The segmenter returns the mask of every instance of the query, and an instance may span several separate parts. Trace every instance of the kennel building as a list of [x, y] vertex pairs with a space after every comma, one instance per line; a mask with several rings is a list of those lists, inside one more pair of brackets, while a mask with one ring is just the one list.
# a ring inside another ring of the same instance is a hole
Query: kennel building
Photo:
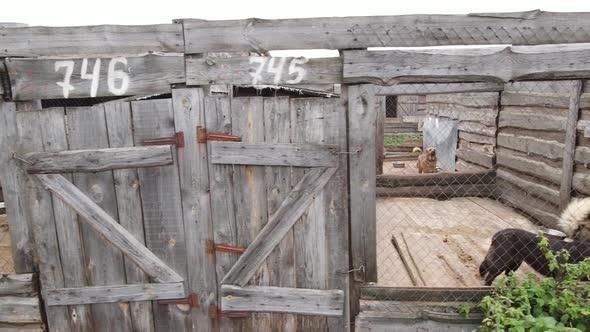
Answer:
[[[590, 60], [590, 13], [553, 13], [533, 11], [510, 13], [223, 21], [177, 20], [170, 24], [145, 26], [33, 27], [0, 23], [0, 95], [0, 180], [5, 200], [14, 271], [0, 279], [0, 321], [9, 328], [58, 331], [363, 331], [428, 329], [438, 331], [477, 326], [477, 318], [461, 319], [454, 310], [456, 305], [475, 301], [490, 290], [475, 273], [494, 232], [511, 226], [531, 230], [555, 226], [558, 214], [572, 197], [584, 197], [590, 190], [588, 127]], [[384, 132], [386, 96], [414, 96], [425, 106], [412, 137]], [[341, 55], [330, 58], [274, 57], [272, 50], [337, 49]], [[418, 147], [437, 149], [437, 173], [417, 174]], [[474, 48], [411, 48], [443, 45], [481, 45]], [[399, 47], [391, 50], [367, 50], [371, 47]]]

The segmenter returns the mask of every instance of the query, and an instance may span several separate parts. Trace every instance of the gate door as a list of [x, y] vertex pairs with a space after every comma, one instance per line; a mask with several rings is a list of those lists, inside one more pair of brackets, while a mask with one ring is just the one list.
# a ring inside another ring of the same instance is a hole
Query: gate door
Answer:
[[[205, 102], [206, 134], [200, 136], [208, 141], [209, 173], [213, 228], [213, 240], [209, 248], [215, 252], [217, 276], [220, 283], [220, 315], [232, 317], [221, 319], [226, 328], [263, 331], [280, 330], [348, 330], [348, 307], [347, 303], [348, 281], [348, 238], [346, 148], [346, 104], [339, 98], [242, 97], [230, 99], [226, 97], [207, 97]], [[257, 312], [240, 320], [248, 312]]]

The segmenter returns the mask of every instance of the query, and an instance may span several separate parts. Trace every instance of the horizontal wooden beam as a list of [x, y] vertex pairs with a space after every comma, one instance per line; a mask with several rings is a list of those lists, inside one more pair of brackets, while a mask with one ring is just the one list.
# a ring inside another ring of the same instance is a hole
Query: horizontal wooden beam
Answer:
[[324, 187], [335, 173], [337, 168], [315, 168], [308, 172], [297, 184], [291, 191], [277, 210], [269, 219], [267, 223], [226, 275], [220, 283], [245, 286], [266, 258], [279, 243], [306, 210], [312, 202], [314, 198]]
[[12, 295], [17, 294], [27, 294], [36, 293], [37, 291], [36, 283], [34, 279], [34, 275], [29, 273], [30, 274], [5, 274], [0, 277], [0, 296]]
[[186, 296], [184, 286], [182, 282], [174, 283], [152, 284], [134, 284], [115, 286], [100, 286], [76, 288], [48, 289], [44, 291], [44, 300], [48, 306], [71, 305], [106, 303], [137, 301], [147, 301], [163, 299], [178, 299]]
[[84, 26], [76, 27], [34, 27], [0, 28], [0, 35], [2, 39], [0, 43], [0, 57], [23, 56], [33, 57], [41, 56], [106, 54], [137, 54], [147, 52], [184, 52], [184, 45], [182, 28], [180, 24], [161, 24], [159, 25], [129, 26], [119, 25]]
[[337, 147], [332, 145], [275, 143], [277, 144], [230, 142], [217, 142], [213, 141], [211, 144], [211, 159], [213, 164], [231, 164], [254, 165], [285, 166], [316, 167], [334, 167], [338, 162]]
[[502, 91], [504, 86], [502, 83], [494, 82], [463, 82], [459, 83], [418, 83], [398, 84], [387, 86], [381, 86], [375, 87], [375, 91], [376, 95], [425, 95], [454, 93], [473, 92], [489, 92]]
[[369, 47], [403, 47], [441, 45], [478, 45], [501, 44], [528, 45], [562, 43], [581, 43], [590, 42], [590, 13], [557, 13], [537, 11], [514, 13], [497, 13], [458, 15], [418, 15], [355, 17], [334, 17], [270, 20], [256, 18], [241, 20], [208, 21], [202, 20], [184, 20], [184, 33], [187, 53], [203, 53], [209, 51], [251, 51], [262, 52], [270, 50], [293, 49], [361, 49]]
[[562, 170], [559, 168], [554, 167], [537, 159], [533, 159], [527, 156], [505, 148], [499, 147], [496, 154], [497, 165], [506, 167], [541, 179], [556, 184], [560, 186]]
[[565, 145], [553, 140], [549, 140], [521, 135], [517, 135], [509, 133], [500, 132], [497, 137], [497, 142], [499, 146], [505, 147], [514, 150], [520, 151], [528, 154], [539, 155], [554, 160], [561, 160], [563, 157], [563, 152], [565, 148]]
[[508, 111], [505, 106], [504, 111], [500, 112], [498, 127], [501, 128], [510, 127], [534, 130], [555, 131], [565, 132], [567, 118], [565, 117], [548, 114], [543, 112], [541, 108], [538, 113], [534, 114], [534, 116], [530, 113]]
[[124, 56], [97, 58], [69, 58], [49, 59], [13, 58], [5, 59], [10, 79], [13, 100], [23, 100], [65, 98], [75, 98], [155, 94], [170, 92], [170, 85], [174, 83], [185, 83], [184, 64], [184, 57], [180, 54], [164, 55], [146, 54], [137, 56]]
[[182, 277], [168, 266], [159, 258], [134, 237], [106, 212], [74, 185], [61, 175], [51, 174], [34, 175], [40, 180], [44, 187], [48, 189], [66, 204], [76, 211], [79, 215], [107, 241], [119, 249], [123, 254], [137, 265], [142, 270], [156, 281], [161, 283], [172, 282], [179, 282], [184, 281]]
[[173, 163], [173, 158], [170, 146], [151, 146], [147, 147], [112, 148], [108, 149], [84, 150], [72, 150], [56, 152], [44, 152], [27, 154], [25, 158], [30, 163], [26, 165], [27, 172], [34, 174], [39, 173], [94, 172], [112, 170], [116, 169], [150, 167], [169, 165]]
[[377, 197], [417, 197], [441, 199], [448, 199], [456, 197], [495, 197], [495, 185], [491, 184], [453, 184], [455, 185], [441, 186], [408, 186], [391, 188], [389, 187], [377, 187], [376, 192]]
[[371, 300], [392, 300], [412, 302], [416, 301], [433, 302], [444, 302], [453, 299], [453, 301], [464, 301], [469, 302], [474, 301], [476, 302], [485, 296], [489, 295], [493, 289], [492, 287], [403, 287], [390, 287], [366, 286], [361, 288], [361, 298]]
[[16, 330], [20, 331], [20, 324], [33, 324], [42, 322], [40, 303], [39, 296], [28, 297], [8, 296], [2, 296], [0, 299], [0, 327], [3, 323], [9, 326], [12, 324], [19, 324], [11, 326]]
[[377, 187], [387, 187], [392, 188], [408, 186], [429, 186], [475, 184], [490, 184], [494, 182], [495, 176], [495, 171], [492, 170], [480, 172], [476, 171], [472, 172], [463, 172], [424, 174], [410, 175], [377, 175], [376, 180]]
[[506, 82], [514, 80], [582, 78], [590, 77], [590, 44], [568, 45], [517, 46], [505, 47], [490, 47], [456, 50], [433, 49], [376, 51], [344, 51], [343, 83], [369, 83], [388, 85], [401, 83], [471, 81], [485, 81]]
[[497, 177], [521, 189], [531, 195], [546, 201], [557, 205], [559, 202], [559, 197], [560, 195], [559, 190], [555, 189], [550, 186], [539, 181], [531, 181], [530, 177], [527, 177], [517, 172], [502, 168], [497, 169]]
[[460, 159], [491, 169], [495, 166], [495, 155], [493, 154], [485, 153], [478, 151], [466, 148], [461, 147], [456, 150], [456, 155], [458, 159]]
[[551, 203], [541, 198], [536, 198], [520, 188], [501, 178], [497, 178], [498, 196], [505, 204], [520, 210], [531, 216], [544, 226], [554, 229], [558, 229], [557, 224], [559, 218], [557, 214], [559, 211], [558, 206]]
[[260, 85], [283, 85], [306, 84], [333, 84], [342, 82], [342, 61], [340, 57], [330, 58], [316, 58], [268, 57], [257, 56], [253, 57], [209, 58], [186, 57], [186, 70], [187, 84], [192, 85], [227, 84]]
[[241, 287], [229, 285], [221, 285], [221, 310], [226, 311], [277, 312], [310, 315], [335, 316], [342, 316], [344, 312], [344, 292], [341, 290], [322, 290], [295, 288], [250, 286]]

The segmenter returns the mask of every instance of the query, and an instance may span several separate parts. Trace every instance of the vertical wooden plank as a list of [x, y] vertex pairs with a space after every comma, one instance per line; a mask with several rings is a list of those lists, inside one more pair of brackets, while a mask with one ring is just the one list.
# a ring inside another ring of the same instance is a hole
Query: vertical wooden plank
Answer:
[[385, 113], [386, 109], [385, 96], [375, 96], [376, 126], [375, 148], [376, 158], [376, 175], [383, 174], [384, 150], [384, 127], [386, 115]]
[[[83, 287], [87, 285], [84, 264], [84, 260], [81, 235], [76, 212], [63, 203], [63, 201], [52, 195], [52, 199], [60, 257], [62, 258], [62, 266], [64, 277], [64, 287], [72, 288]], [[53, 109], [45, 109], [39, 112], [39, 118], [40, 132], [37, 134], [42, 136], [43, 151], [47, 152], [68, 150], [68, 146], [65, 121], [65, 108], [55, 108]], [[86, 331], [91, 330], [94, 322], [89, 306], [81, 305], [68, 307], [70, 320], [70, 326], [73, 331]], [[68, 174], [63, 175], [72, 182], [72, 176]]]
[[[33, 178], [24, 175], [19, 184], [25, 192], [25, 199], [19, 209], [27, 209], [30, 220], [35, 241], [36, 252], [39, 262], [40, 281], [43, 289], [54, 289], [64, 287], [64, 278], [59, 252], [53, 208], [50, 193], [40, 186]], [[19, 154], [42, 149], [42, 139], [40, 133], [38, 112], [19, 112], [19, 113], [6, 116], [15, 119], [15, 125], [18, 147], [15, 152]], [[71, 329], [69, 322], [68, 311], [66, 307], [52, 307], [46, 306], [48, 328], [53, 331], [66, 331]], [[4, 107], [1, 113], [15, 112], [14, 104]], [[11, 176], [18, 174], [14, 172]]]
[[[233, 166], [229, 165], [213, 164], [209, 163], [210, 196], [211, 202], [211, 209], [213, 228], [213, 239], [215, 243], [222, 243], [234, 246], [238, 246], [238, 238], [235, 214], [233, 171]], [[228, 134], [232, 134], [232, 124], [230, 100], [228, 97], [205, 97], [206, 129], [210, 131], [222, 132]], [[227, 274], [238, 258], [240, 254], [219, 252], [210, 254], [215, 258], [216, 264], [217, 279], [220, 280]], [[227, 318], [219, 318], [219, 327], [220, 331], [242, 331], [244, 319]], [[218, 304], [221, 300], [217, 298]]]
[[572, 81], [572, 88], [570, 97], [569, 108], [566, 125], [565, 147], [564, 151], [562, 169], [563, 169], [560, 190], [560, 211], [564, 209], [569, 203], [571, 198], [572, 182], [574, 172], [575, 158], [575, 151], [577, 132], [577, 127], [576, 129], [580, 108], [580, 100], [582, 88], [582, 80]]
[[350, 189], [351, 245], [352, 265], [354, 269], [364, 266], [364, 272], [360, 270], [353, 273], [355, 280], [367, 282], [377, 282], [376, 251], [376, 194], [375, 190], [376, 181], [374, 152], [375, 148], [375, 121], [376, 113], [374, 107], [374, 94], [370, 85], [350, 85], [348, 89], [348, 136], [350, 153]]
[[346, 126], [347, 102], [346, 98], [332, 99], [317, 99], [313, 100], [312, 114], [316, 114], [315, 119], [321, 123], [321, 133], [314, 138], [314, 133], [308, 133], [309, 137], [317, 143], [331, 144], [339, 146], [340, 154], [338, 170], [325, 187], [320, 200], [315, 200], [322, 203], [317, 208], [319, 220], [323, 219], [325, 230], [325, 245], [324, 252], [327, 264], [326, 275], [326, 289], [342, 289], [345, 293], [345, 309], [341, 317], [327, 317], [327, 326], [329, 331], [345, 331], [349, 330], [350, 315], [348, 309], [349, 275], [345, 272], [349, 263], [348, 207], [347, 182], [347, 153]]
[[27, 175], [25, 171], [18, 166], [18, 161], [12, 158], [12, 154], [16, 152], [18, 135], [16, 121], [16, 107], [15, 103], [4, 102], [0, 100], [0, 150], [0, 182], [2, 189], [6, 212], [8, 216], [12, 255], [14, 262], [15, 272], [20, 273], [32, 273], [34, 269], [32, 245], [33, 247], [32, 234], [30, 220], [30, 212], [26, 207], [26, 195], [25, 184]]
[[205, 126], [204, 92], [202, 88], [183, 88], [172, 90], [175, 127], [177, 132], [183, 131], [185, 139], [185, 146], [177, 149], [177, 156], [180, 179], [180, 187], [182, 194], [182, 206], [187, 254], [187, 265], [194, 268], [189, 268], [187, 283], [189, 292], [196, 292], [200, 301], [200, 308], [191, 310], [192, 324], [198, 327], [199, 331], [215, 331], [214, 321], [209, 317], [209, 308], [211, 304], [217, 304], [217, 283], [215, 271], [215, 257], [206, 253], [206, 241], [214, 238], [211, 217], [211, 210], [209, 194], [209, 182], [207, 148], [206, 143], [198, 143], [196, 139], [197, 135], [197, 126]]
[[[349, 331], [350, 327], [349, 294], [349, 275], [346, 268], [349, 263], [349, 249], [348, 166], [348, 157], [347, 153], [340, 153], [338, 171], [326, 186], [324, 190], [325, 199], [323, 209], [326, 221], [327, 254], [328, 266], [328, 289], [342, 289], [345, 295], [344, 310], [342, 317], [331, 317], [327, 318], [329, 331]], [[336, 99], [323, 99], [327, 106], [321, 106], [324, 110], [324, 143], [338, 145], [340, 152], [347, 152], [348, 145], [347, 138], [347, 99], [342, 98]]]
[[[185, 279], [187, 275], [186, 248], [178, 170], [175, 160], [175, 165], [139, 169], [140, 189], [142, 200], [146, 246]], [[174, 136], [174, 117], [171, 99], [157, 99], [159, 100], [136, 101], [131, 103], [135, 146], [141, 146], [143, 139]], [[189, 307], [185, 305], [159, 305], [154, 302], [154, 322], [156, 331], [186, 331], [192, 329], [190, 321], [191, 316]]]
[[[83, 223], [80, 227], [84, 243], [85, 261], [89, 285], [94, 286], [126, 284], [123, 256], [120, 251], [109, 244], [87, 224]], [[66, 108], [69, 149], [109, 148], [109, 145], [103, 104], [92, 107], [84, 107]], [[113, 175], [112, 171], [93, 173], [74, 173], [73, 178], [73, 183], [92, 199], [115, 219], [118, 219], [116, 198]], [[96, 304], [91, 306], [92, 314], [95, 321], [94, 328], [98, 331], [125, 331], [131, 328], [130, 316], [128, 302], [118, 304]]]
[[[288, 97], [272, 97], [264, 99], [264, 119], [265, 143], [291, 143], [290, 106]], [[270, 282], [271, 286], [290, 287], [294, 288], [296, 284], [295, 275], [295, 259], [293, 231], [291, 229], [270, 255], [267, 261], [270, 268]], [[289, 193], [292, 187], [291, 180], [291, 167], [266, 167], [266, 176], [268, 216], [272, 216], [276, 211]], [[271, 331], [295, 331], [297, 322], [296, 315], [288, 314], [272, 314], [271, 319]]]
[[[247, 247], [268, 221], [265, 178], [265, 166], [250, 166], [234, 165], [234, 174], [235, 211], [237, 230], [238, 247]], [[263, 97], [258, 97], [233, 98], [231, 105], [232, 117], [232, 134], [241, 136], [243, 142], [254, 143], [264, 142], [264, 128]], [[270, 331], [270, 320], [268, 314], [254, 314], [245, 322], [245, 330], [251, 329], [259, 331]], [[270, 273], [268, 265], [264, 265], [254, 276], [251, 285], [269, 285]]]
[[[120, 169], [113, 171], [119, 223], [137, 239], [143, 244], [145, 244], [141, 198], [139, 190], [139, 177], [136, 169]], [[108, 103], [104, 104], [109, 143], [110, 148], [134, 147], [132, 128], [131, 111], [129, 103]], [[152, 310], [152, 303], [148, 301], [135, 301], [130, 303], [131, 322], [134, 331], [144, 331], [149, 332], [154, 330]], [[149, 277], [132, 262], [124, 257], [126, 278], [129, 284], [140, 284], [149, 283]]]
[[[293, 227], [295, 248], [296, 288], [327, 289], [327, 272], [328, 266], [326, 254], [326, 226], [321, 209], [324, 202], [324, 196], [323, 192], [316, 197], [309, 210]], [[323, 141], [323, 111], [318, 102], [320, 99], [307, 98], [303, 99], [291, 99], [291, 107], [292, 143], [317, 143]], [[297, 330], [328, 330], [326, 317], [299, 315], [297, 319]], [[292, 183], [297, 183], [305, 173], [303, 169], [293, 168], [292, 177]]]

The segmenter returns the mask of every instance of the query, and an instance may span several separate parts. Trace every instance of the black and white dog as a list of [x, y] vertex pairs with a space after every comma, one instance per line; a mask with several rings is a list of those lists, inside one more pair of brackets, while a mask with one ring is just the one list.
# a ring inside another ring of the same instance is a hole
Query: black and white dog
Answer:
[[[491, 245], [484, 260], [480, 265], [479, 270], [480, 275], [485, 278], [485, 284], [489, 286], [498, 275], [516, 270], [524, 261], [538, 272], [546, 276], [551, 276], [547, 261], [539, 248], [536, 234], [519, 229], [506, 229], [498, 232], [493, 236]], [[570, 262], [575, 263], [583, 260], [590, 255], [590, 237], [583, 233], [589, 231], [582, 226], [588, 221], [590, 213], [590, 198], [573, 200], [562, 213], [558, 222], [558, 228], [574, 241], [565, 241], [548, 238], [549, 248], [554, 252], [564, 249], [568, 250], [571, 256]]]

